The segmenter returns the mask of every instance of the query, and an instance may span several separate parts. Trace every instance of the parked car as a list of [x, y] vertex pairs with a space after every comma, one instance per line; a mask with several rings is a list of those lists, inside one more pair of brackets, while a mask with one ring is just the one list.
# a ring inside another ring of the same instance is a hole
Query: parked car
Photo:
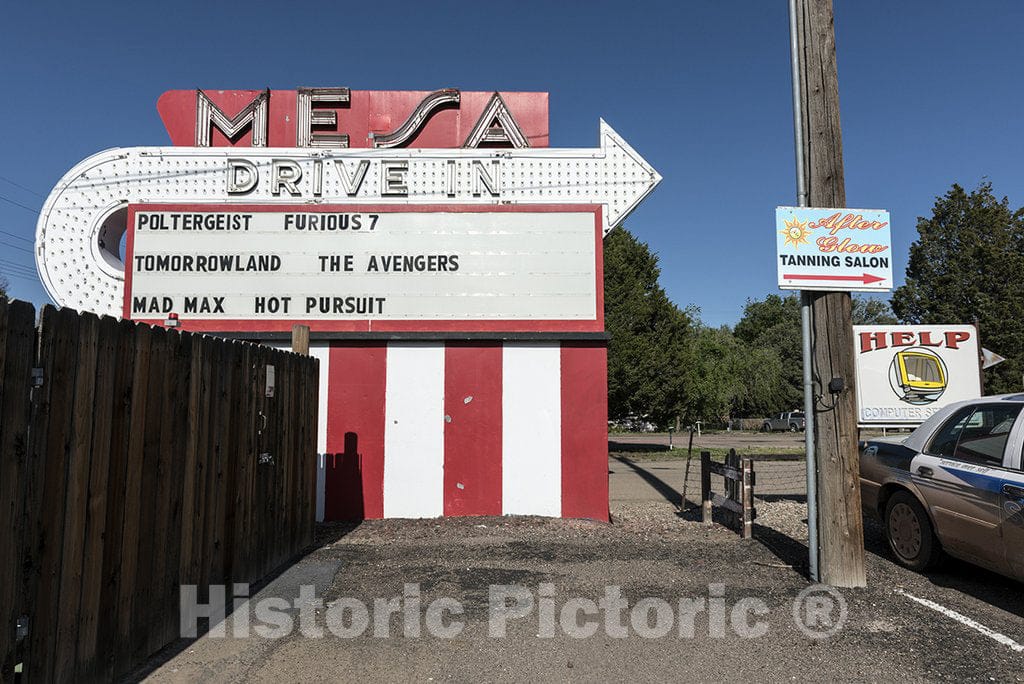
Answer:
[[933, 566], [946, 554], [1024, 581], [1024, 472], [1022, 468], [1022, 447], [1024, 443], [1024, 393], [957, 402], [941, 409], [905, 438], [875, 439], [861, 442], [860, 476], [863, 508], [881, 519], [891, 553], [901, 565], [920, 571]]
[[657, 429], [656, 425], [645, 417], [639, 417], [631, 415], [621, 419], [613, 420], [608, 420], [609, 429], [622, 431], [635, 432], [653, 432]]
[[783, 431], [788, 430], [793, 432], [802, 431], [806, 428], [805, 415], [803, 412], [784, 412], [765, 419], [761, 428], [762, 432]]

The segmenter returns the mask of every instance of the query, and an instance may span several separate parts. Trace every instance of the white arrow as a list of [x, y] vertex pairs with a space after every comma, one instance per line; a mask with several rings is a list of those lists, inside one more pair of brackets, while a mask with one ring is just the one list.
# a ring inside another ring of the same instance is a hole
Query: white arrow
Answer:
[[1000, 363], [1005, 361], [1007, 359], [985, 348], [982, 348], [982, 352], [983, 362], [982, 369], [987, 369]]
[[[376, 204], [485, 205], [506, 204], [603, 205], [604, 234], [620, 223], [659, 183], [662, 177], [602, 119], [599, 148], [321, 150], [310, 148], [116, 148], [93, 155], [70, 170], [49, 195], [38, 221], [35, 253], [40, 276], [51, 298], [59, 305], [118, 316], [123, 296], [123, 267], [118, 249], [126, 227], [128, 203], [261, 204]], [[255, 171], [256, 183], [246, 188], [247, 172], [230, 170], [241, 165]], [[236, 181], [233, 193], [228, 191], [230, 180]]]

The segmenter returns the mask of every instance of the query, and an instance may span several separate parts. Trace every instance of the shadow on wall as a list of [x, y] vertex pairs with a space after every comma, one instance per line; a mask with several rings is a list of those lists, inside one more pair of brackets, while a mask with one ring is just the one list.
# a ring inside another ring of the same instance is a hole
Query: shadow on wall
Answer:
[[360, 455], [358, 449], [358, 434], [354, 432], [346, 432], [344, 436], [344, 452], [337, 454], [326, 454], [326, 460], [324, 517], [326, 521], [362, 521], [365, 517], [362, 469]]

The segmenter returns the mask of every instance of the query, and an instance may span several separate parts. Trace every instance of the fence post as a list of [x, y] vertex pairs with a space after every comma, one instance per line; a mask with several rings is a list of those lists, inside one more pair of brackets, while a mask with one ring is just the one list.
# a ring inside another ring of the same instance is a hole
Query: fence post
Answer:
[[[737, 504], [741, 503], [741, 497], [739, 492], [741, 483], [736, 478], [725, 477], [726, 497]], [[739, 458], [734, 449], [730, 449], [726, 459], [725, 465], [737, 472], [740, 470]], [[734, 511], [728, 513], [733, 528], [739, 530], [742, 523], [741, 515]]]
[[741, 486], [742, 508], [742, 521], [741, 534], [742, 538], [748, 539], [752, 537], [753, 507], [753, 458], [747, 457], [742, 459], [742, 473]]
[[712, 503], [711, 480], [711, 455], [709, 451], [701, 451], [701, 491], [702, 513], [702, 522], [708, 524], [712, 522]]
[[310, 330], [309, 326], [296, 324], [292, 329], [292, 352], [307, 356], [309, 355]]

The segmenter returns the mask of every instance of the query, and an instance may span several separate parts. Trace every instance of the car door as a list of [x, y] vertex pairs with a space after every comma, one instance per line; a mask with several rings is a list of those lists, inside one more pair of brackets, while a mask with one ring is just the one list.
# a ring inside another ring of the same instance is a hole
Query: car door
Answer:
[[1024, 581], [1024, 416], [1015, 427], [1007, 446], [1002, 478], [998, 485], [999, 491], [1002, 497], [1001, 508], [1002, 523], [1001, 528], [1005, 560], [1010, 574]]
[[1003, 495], [1000, 484], [1009, 437], [1021, 412], [1021, 404], [1005, 402], [995, 402], [967, 406], [954, 413], [936, 432], [923, 451], [911, 460], [911, 478], [924, 497], [943, 547], [953, 555], [1004, 573], [1007, 568], [1001, 531], [1003, 520]]

